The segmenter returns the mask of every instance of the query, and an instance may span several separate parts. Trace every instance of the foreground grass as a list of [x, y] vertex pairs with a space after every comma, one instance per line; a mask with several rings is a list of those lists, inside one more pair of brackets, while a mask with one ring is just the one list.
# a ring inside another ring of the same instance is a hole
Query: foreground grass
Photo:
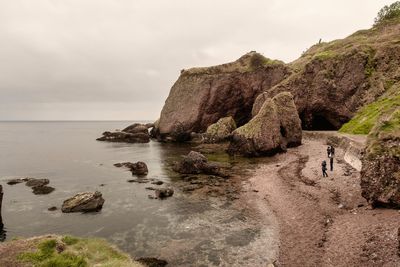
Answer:
[[[23, 246], [20, 245], [18, 240], [10, 242], [9, 247], [10, 251], [17, 252], [9, 255], [14, 259], [2, 259], [23, 265], [39, 267], [83, 267], [96, 266], [109, 267], [113, 266], [128, 267], [143, 267], [140, 263], [132, 261], [130, 257], [113, 247], [104, 240], [92, 238], [79, 238], [68, 236], [61, 237], [59, 236], [49, 236], [28, 240], [22, 240]], [[0, 266], [2, 261], [0, 258]]]

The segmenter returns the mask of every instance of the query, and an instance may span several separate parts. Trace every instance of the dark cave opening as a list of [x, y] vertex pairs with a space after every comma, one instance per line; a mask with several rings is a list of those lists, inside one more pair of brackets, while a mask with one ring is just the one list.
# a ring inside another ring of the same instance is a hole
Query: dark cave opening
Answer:
[[331, 123], [327, 117], [326, 114], [320, 113], [306, 113], [304, 112], [300, 114], [300, 118], [302, 122], [302, 129], [304, 130], [323, 131], [327, 131], [338, 130], [338, 127]]

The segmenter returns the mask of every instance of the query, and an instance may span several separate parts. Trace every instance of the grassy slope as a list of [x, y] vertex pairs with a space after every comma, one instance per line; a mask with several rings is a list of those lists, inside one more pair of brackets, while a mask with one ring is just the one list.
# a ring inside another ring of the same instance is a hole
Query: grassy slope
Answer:
[[[121, 252], [117, 249], [113, 247], [104, 240], [91, 238], [78, 238], [67, 236], [63, 237], [53, 235], [20, 240], [16, 240], [4, 243], [2, 249], [0, 246], [0, 250], [11, 252], [9, 253], [5, 252], [1, 253], [0, 266], [5, 266], [9, 265], [16, 266], [59, 267], [84, 267], [95, 266], [110, 267], [114, 266], [127, 267], [141, 267], [144, 266], [131, 260], [129, 256]], [[57, 248], [62, 248], [62, 252], [57, 252]]]

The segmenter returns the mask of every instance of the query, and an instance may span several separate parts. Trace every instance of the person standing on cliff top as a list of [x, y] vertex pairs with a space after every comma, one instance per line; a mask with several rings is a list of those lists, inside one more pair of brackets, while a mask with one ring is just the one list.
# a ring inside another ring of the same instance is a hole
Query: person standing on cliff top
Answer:
[[326, 171], [327, 171], [327, 166], [326, 166], [327, 164], [325, 160], [323, 160], [321, 164], [322, 169], [323, 177], [328, 177], [328, 175]]

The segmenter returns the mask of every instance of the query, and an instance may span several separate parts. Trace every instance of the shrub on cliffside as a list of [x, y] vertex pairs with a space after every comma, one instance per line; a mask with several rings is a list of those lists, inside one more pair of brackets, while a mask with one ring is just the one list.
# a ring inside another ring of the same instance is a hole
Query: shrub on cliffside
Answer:
[[388, 21], [395, 19], [400, 19], [400, 1], [396, 1], [390, 5], [385, 5], [378, 13], [376, 18], [375, 19], [375, 25], [377, 25], [383, 22]]

